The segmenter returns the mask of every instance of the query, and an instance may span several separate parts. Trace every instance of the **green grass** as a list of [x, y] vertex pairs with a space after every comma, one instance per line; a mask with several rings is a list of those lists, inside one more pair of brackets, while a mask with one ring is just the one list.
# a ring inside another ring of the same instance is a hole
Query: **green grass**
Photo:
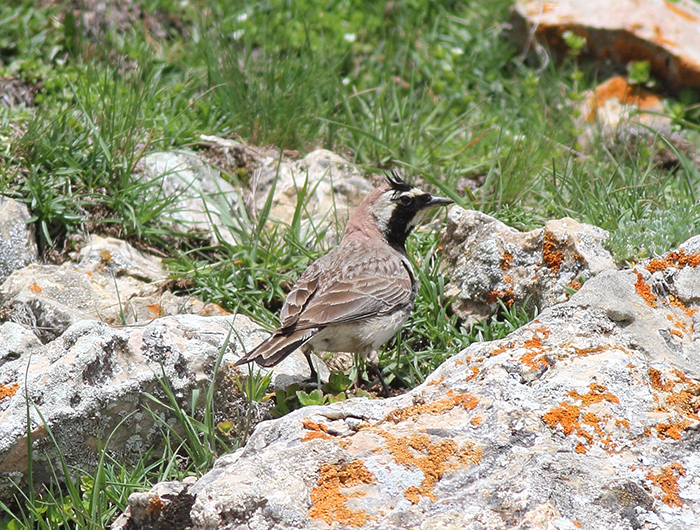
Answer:
[[[160, 179], [144, 180], [135, 169], [142, 157], [155, 150], [198, 147], [200, 134], [237, 136], [252, 144], [308, 152], [321, 146], [340, 153], [369, 172], [399, 166], [412, 180], [521, 229], [531, 229], [554, 217], [569, 216], [611, 231], [607, 245], [621, 266], [665, 252], [700, 231], [700, 209], [697, 198], [700, 175], [691, 154], [700, 144], [700, 108], [697, 94], [686, 92], [665, 102], [674, 127], [685, 135], [682, 145], [664, 136], [596, 138], [582, 146], [576, 107], [583, 91], [596, 85], [595, 73], [575, 57], [544, 67], [524, 61], [506, 37], [510, 0], [492, 2], [417, 0], [381, 3], [364, 0], [286, 0], [248, 1], [200, 0], [144, 0], [128, 13], [115, 12], [87, 28], [61, 4], [13, 0], [0, 6], [0, 76], [26, 87], [33, 105], [0, 109], [0, 193], [15, 197], [30, 206], [44, 259], [61, 260], [79, 235], [94, 232], [122, 237], [165, 255], [173, 277], [184, 281], [189, 293], [250, 317], [273, 329], [286, 292], [306, 265], [329, 249], [323, 233], [302, 232], [303, 200], [289, 226], [269, 222], [269, 205], [241, 225], [231, 218], [228, 227], [237, 245], [204, 246], [202, 238], [175, 233], [168, 227], [174, 201], [160, 194]], [[216, 453], [232, 446], [219, 419], [179, 408], [165, 388], [152, 404], [171, 409], [184, 430], [172, 433], [163, 425], [164, 451], [135, 464], [112, 461], [105, 450], [103, 468], [59, 489], [40, 486], [0, 521], [0, 528], [83, 528], [104, 525], [125, 505], [127, 493], [157, 480], [205, 472]], [[408, 244], [421, 285], [412, 319], [402, 334], [389, 342], [379, 357], [384, 377], [394, 389], [405, 390], [422, 382], [443, 360], [472, 342], [502, 337], [534, 317], [520, 308], [503, 308], [492, 318], [466, 330], [449, 309], [435, 231], [419, 231]], [[266, 391], [265, 381], [260, 378], [241, 383], [241, 389], [258, 400]], [[247, 186], [252, 176], [242, 166], [223, 176], [235, 185]], [[330, 401], [329, 395], [297, 394], [289, 403]], [[192, 402], [212, 402], [209, 396], [189, 396]], [[359, 366], [362, 375], [373, 385], [371, 374]]]

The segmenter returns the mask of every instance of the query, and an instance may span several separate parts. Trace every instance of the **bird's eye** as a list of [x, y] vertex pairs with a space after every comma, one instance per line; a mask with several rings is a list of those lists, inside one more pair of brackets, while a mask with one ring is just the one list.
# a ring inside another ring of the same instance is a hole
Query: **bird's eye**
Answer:
[[407, 195], [403, 195], [398, 198], [399, 205], [400, 204], [403, 206], [409, 206], [413, 201], [413, 197]]

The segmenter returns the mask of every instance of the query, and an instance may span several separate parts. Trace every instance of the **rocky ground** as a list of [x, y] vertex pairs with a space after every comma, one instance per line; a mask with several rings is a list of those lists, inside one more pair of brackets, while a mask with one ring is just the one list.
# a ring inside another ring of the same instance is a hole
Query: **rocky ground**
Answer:
[[[697, 456], [700, 401], [700, 338], [697, 333], [700, 303], [700, 236], [674, 251], [629, 270], [618, 270], [603, 245], [607, 232], [569, 219], [550, 222], [540, 230], [522, 233], [480, 213], [453, 206], [440, 239], [457, 311], [474, 320], [492, 314], [497, 300], [509, 305], [531, 299], [545, 309], [534, 321], [500, 341], [474, 344], [443, 364], [426, 383], [404, 395], [386, 400], [357, 399], [324, 407], [305, 407], [280, 419], [259, 424], [245, 447], [218, 460], [214, 469], [197, 481], [158, 484], [151, 492], [132, 495], [129, 508], [112, 528], [149, 528], [163, 520], [179, 520], [177, 528], [326, 528], [331, 526], [377, 528], [687, 528], [699, 524], [700, 460]], [[26, 399], [31, 398], [35, 480], [49, 480], [57, 452], [82, 469], [96, 464], [96, 440], [111, 436], [111, 451], [126, 459], [150, 447], [160, 434], [153, 416], [140, 412], [148, 394], [162, 395], [157, 378], [165, 374], [183, 403], [211, 383], [214, 366], [231, 329], [236, 332], [223, 353], [224, 372], [214, 383], [225, 386], [233, 362], [265, 336], [251, 319], [227, 313], [219, 307], [171, 294], [163, 285], [166, 277], [160, 260], [117, 240], [94, 236], [72, 260], [59, 266], [32, 263], [31, 233], [15, 210], [22, 207], [5, 200], [13, 237], [6, 240], [7, 268], [15, 268], [0, 288], [5, 322], [0, 329], [0, 497], [7, 498], [26, 478]], [[350, 205], [368, 186], [335, 155], [318, 152], [290, 165], [289, 175], [297, 175], [299, 164], [339, 168], [331, 185], [317, 186], [315, 193], [345, 191]], [[294, 356], [274, 369], [273, 387], [283, 388], [306, 377], [304, 358]], [[282, 218], [289, 186], [280, 185], [274, 211]], [[187, 164], [189, 183], [203, 178]], [[57, 444], [50, 441], [45, 425], [49, 425]], [[244, 406], [231, 397], [230, 408]], [[323, 205], [324, 195], [312, 198]]]
[[[277, 530], [298, 528], [437, 529], [683, 529], [700, 527], [700, 237], [633, 268], [618, 268], [605, 246], [607, 231], [567, 217], [524, 233], [480, 212], [453, 206], [440, 236], [447, 296], [453, 299], [451, 310], [467, 325], [490, 317], [502, 305], [539, 307], [536, 319], [501, 340], [473, 344], [445, 362], [420, 386], [390, 400], [359, 398], [324, 406], [306, 407], [269, 422], [264, 405], [253, 410], [232, 382], [238, 374], [232, 364], [267, 335], [255, 321], [173, 291], [161, 259], [120, 240], [92, 234], [63, 264], [40, 263], [28, 207], [0, 196], [0, 499], [5, 502], [29, 482], [28, 433], [32, 440], [32, 475], [35, 483], [53, 481], [59, 454], [73, 468], [90, 469], [97, 466], [101, 441], [110, 438], [110, 453], [125, 461], [143, 454], [160, 441], [162, 424], [176, 425], [172, 411], [147, 397], [147, 393], [165, 401], [164, 376], [181, 406], [190, 410], [213, 384], [218, 408], [227, 418], [251, 414], [256, 427], [245, 447], [218, 459], [213, 469], [199, 479], [160, 483], [130, 497], [128, 510], [111, 526], [115, 530], [162, 528]], [[304, 201], [301, 236], [321, 233], [329, 248], [339, 240], [346, 218], [374, 183], [339, 155], [320, 149], [305, 156], [206, 135], [199, 154], [189, 150], [148, 154], [137, 169], [142, 179], [163, 179], [162, 192], [173, 198], [172, 229], [201, 235], [204, 242], [236, 244], [236, 234], [250, 230], [271, 192], [270, 218], [288, 224], [297, 217], [300, 193]], [[648, 59], [670, 93], [700, 86], [696, 9], [682, 2], [668, 3], [650, 31], [649, 1], [639, 10], [628, 1], [618, 5], [620, 24], [595, 24], [572, 3], [518, 2], [513, 12], [513, 38], [527, 51], [545, 43], [561, 53], [563, 31], [589, 34], [583, 57], [608, 64]], [[663, 111], [659, 98], [614, 77], [581, 99], [582, 146], [602, 128], [646, 141], [649, 128], [671, 133], [671, 122], [648, 112]], [[283, 389], [309, 376], [305, 358], [297, 352], [272, 370], [271, 389]], [[248, 194], [222, 179], [215, 166], [246, 166], [253, 177]], [[698, 163], [698, 152], [685, 151], [680, 137], [665, 164]], [[649, 119], [630, 126], [629, 117], [642, 110]], [[322, 379], [330, 373], [318, 358]]]

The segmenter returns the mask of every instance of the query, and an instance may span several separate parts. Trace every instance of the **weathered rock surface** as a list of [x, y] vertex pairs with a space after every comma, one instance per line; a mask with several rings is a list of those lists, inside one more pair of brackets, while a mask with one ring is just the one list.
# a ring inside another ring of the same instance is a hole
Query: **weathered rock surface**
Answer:
[[32, 331], [19, 324], [12, 322], [6, 322], [0, 325], [0, 367], [8, 361], [17, 359], [24, 354], [30, 353], [41, 348], [42, 344]]
[[190, 485], [197, 480], [193, 477], [189, 477], [182, 482], [173, 481], [158, 483], [150, 492], [137, 492], [129, 495], [129, 505], [126, 510], [112, 525], [116, 528], [123, 528], [132, 520], [132, 525], [141, 528], [165, 528], [166, 521], [169, 528], [176, 529], [185, 528], [191, 525], [190, 512], [195, 497], [188, 492]]
[[33, 225], [27, 225], [31, 214], [26, 206], [10, 198], [0, 195], [0, 282], [4, 281], [13, 271], [24, 267], [38, 260], [38, 252], [34, 234]]
[[[126, 462], [145, 453], [161, 435], [157, 423], [144, 407], [149, 404], [166, 423], [174, 424], [175, 419], [143, 396], [147, 392], [167, 402], [158, 379], [165, 375], [184, 409], [189, 411], [193, 389], [200, 389], [202, 397], [211, 382], [215, 362], [229, 333], [230, 338], [216, 382], [217, 409], [224, 418], [236, 422], [236, 414], [245, 414], [248, 404], [237, 390], [233, 363], [263, 339], [266, 333], [245, 316], [204, 317], [197, 315], [180, 315], [156, 319], [137, 325], [116, 329], [98, 321], [82, 321], [73, 325], [59, 338], [46, 345], [41, 345], [36, 338], [16, 323], [4, 323], [0, 329], [0, 486], [0, 500], [6, 500], [15, 491], [11, 481], [24, 485], [27, 462], [26, 394], [30, 397], [31, 431], [34, 442], [33, 467], [35, 481], [51, 480], [51, 464], [56, 465], [58, 449], [70, 466], [88, 470], [95, 465], [98, 441], [105, 444], [110, 437], [109, 450]], [[272, 388], [281, 388], [309, 376], [305, 358], [298, 351], [273, 369]], [[58, 448], [49, 439], [47, 427], [51, 429]], [[265, 407], [253, 411], [259, 418]]]
[[274, 185], [274, 191], [270, 214], [270, 219], [287, 224], [292, 224], [300, 199], [302, 217], [300, 226], [302, 239], [318, 240], [318, 235], [324, 235], [329, 246], [333, 246], [341, 239], [346, 222], [353, 210], [374, 187], [361, 174], [355, 166], [333, 152], [322, 149], [315, 150], [303, 158], [290, 158], [289, 152], [270, 147], [253, 146], [233, 139], [202, 135], [201, 139], [208, 145], [216, 148], [217, 154], [213, 158], [218, 165], [238, 168], [245, 167], [246, 172], [252, 173], [250, 194], [245, 201], [254, 220], [264, 206]]
[[228, 313], [216, 304], [205, 304], [194, 298], [176, 296], [168, 291], [161, 291], [161, 286], [168, 274], [161, 268], [161, 259], [140, 252], [127, 243], [113, 238], [103, 238], [92, 234], [89, 244], [81, 250], [79, 263], [67, 262], [60, 266], [34, 264], [14, 272], [0, 287], [0, 299], [4, 319], [20, 323], [31, 329], [45, 343], [58, 337], [71, 325], [82, 320], [101, 320], [112, 325], [129, 324], [167, 315], [186, 313], [220, 315]]
[[194, 153], [187, 151], [151, 153], [140, 161], [138, 168], [149, 180], [156, 178], [159, 182], [157, 190], [173, 201], [167, 210], [167, 217], [171, 222], [171, 228], [181, 232], [195, 232], [210, 240], [214, 244], [223, 241], [234, 245], [238, 242], [237, 235], [242, 230], [247, 229], [246, 222], [247, 217], [239, 192], [219, 175], [218, 171], [204, 162]]
[[474, 344], [444, 363], [426, 382], [406, 395], [387, 400], [356, 399], [327, 406], [301, 409], [281, 419], [259, 424], [245, 448], [220, 459], [214, 469], [187, 490], [196, 497], [190, 515], [193, 529], [264, 530], [345, 528], [390, 529], [644, 529], [675, 530], [700, 527], [700, 334], [700, 235], [686, 243], [681, 250], [628, 271], [605, 270], [587, 282], [569, 301], [549, 308], [534, 321], [500, 341]]
[[602, 246], [609, 233], [597, 227], [580, 223], [570, 218], [550, 221], [541, 229], [523, 233], [481, 212], [454, 207], [448, 213], [447, 224], [440, 236], [444, 251], [445, 275], [451, 279], [445, 290], [448, 297], [456, 296], [452, 309], [469, 324], [487, 317], [496, 311], [499, 299], [507, 305], [528, 303], [542, 309], [563, 301], [585, 281], [603, 270], [616, 268], [611, 256]]
[[326, 237], [332, 245], [336, 244], [342, 237], [346, 222], [354, 209], [373, 187], [359, 172], [354, 166], [335, 153], [323, 149], [310, 152], [305, 158], [295, 161], [270, 157], [264, 159], [254, 183], [254, 203], [258, 209], [262, 208], [276, 178], [272, 208], [270, 213], [272, 218], [288, 224], [292, 223], [299, 199], [303, 200], [302, 237], [319, 233], [326, 233]]
[[513, 38], [522, 48], [531, 45], [534, 38], [546, 44], [562, 58], [569, 51], [562, 37], [564, 31], [570, 30], [586, 39], [587, 43], [582, 52], [583, 60], [599, 60], [604, 70], [623, 72], [630, 61], [649, 61], [652, 74], [667, 90], [697, 89], [700, 85], [700, 34], [697, 29], [700, 18], [700, 9], [697, 4], [689, 0], [680, 0], [676, 2], [648, 0], [622, 0], [612, 3], [601, 0], [578, 2], [574, 0], [561, 0], [549, 2], [534, 0], [518, 0], [513, 10]]
[[669, 134], [672, 126], [671, 119], [664, 115], [665, 109], [660, 97], [644, 89], [629, 84], [624, 77], [616, 76], [599, 85], [596, 89], [583, 94], [584, 98], [581, 115], [583, 124], [587, 126], [596, 125], [602, 130], [603, 134], [610, 134], [618, 132], [621, 127], [633, 127], [639, 131], [648, 131], [646, 127]]

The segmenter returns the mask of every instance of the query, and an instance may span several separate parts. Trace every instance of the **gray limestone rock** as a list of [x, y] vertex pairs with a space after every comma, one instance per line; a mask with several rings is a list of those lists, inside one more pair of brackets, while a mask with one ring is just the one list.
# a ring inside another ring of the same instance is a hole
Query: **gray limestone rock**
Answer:
[[26, 206], [10, 198], [0, 195], [0, 282], [4, 281], [12, 272], [38, 260], [38, 252], [34, 234], [33, 226], [27, 224], [30, 218], [30, 213]]
[[693, 238], [678, 251], [626, 271], [606, 270], [587, 281], [569, 301], [549, 307], [535, 320], [500, 341], [473, 344], [441, 365], [423, 385], [400, 397], [384, 400], [360, 399], [298, 410], [280, 419], [259, 424], [245, 447], [220, 459], [214, 468], [187, 490], [196, 497], [190, 514], [192, 529], [264, 530], [351, 528], [394, 530], [410, 528], [435, 529], [640, 529], [675, 530], [700, 527], [700, 400], [700, 338], [696, 333], [700, 303], [700, 239]]
[[[126, 463], [145, 453], [161, 437], [161, 426], [146, 409], [147, 405], [166, 423], [174, 424], [176, 418], [165, 409], [147, 399], [146, 392], [168, 403], [158, 378], [166, 376], [183, 409], [190, 411], [194, 391], [199, 390], [200, 401], [212, 381], [212, 372], [225, 341], [229, 338], [216, 382], [217, 411], [232, 421], [249, 406], [234, 382], [236, 374], [247, 375], [247, 367], [234, 368], [235, 361], [261, 341], [266, 334], [248, 318], [240, 315], [206, 317], [197, 315], [177, 315], [115, 329], [102, 322], [84, 320], [72, 325], [57, 339], [45, 345], [17, 324], [5, 323], [0, 329], [0, 431], [0, 500], [7, 500], [15, 490], [12, 483], [26, 484], [27, 455], [26, 396], [30, 399], [31, 431], [34, 442], [33, 466], [35, 483], [51, 480], [59, 450], [70, 467], [88, 470], [95, 466], [98, 443], [109, 443], [109, 452]], [[272, 369], [262, 369], [263, 374], [273, 371], [271, 390], [280, 388], [309, 376], [299, 367], [307, 364], [302, 354], [297, 352]], [[261, 407], [255, 414], [258, 421], [267, 408]], [[52, 443], [49, 428], [56, 442]]]
[[68, 262], [60, 266], [34, 264], [14, 272], [0, 287], [0, 303], [5, 319], [22, 324], [30, 329], [45, 343], [57, 338], [71, 325], [82, 320], [99, 320], [115, 325], [139, 322], [161, 316], [184, 313], [211, 315], [222, 315], [228, 313], [216, 304], [205, 304], [194, 298], [176, 296], [168, 291], [162, 291], [161, 287], [167, 276], [161, 265], [161, 259], [140, 252], [127, 243], [113, 238], [103, 238], [92, 234], [89, 244], [81, 250], [79, 264]]
[[353, 210], [373, 187], [354, 166], [335, 153], [321, 149], [310, 153], [303, 159], [295, 161], [270, 157], [266, 157], [254, 179], [254, 203], [257, 209], [261, 209], [265, 202], [274, 182], [276, 181], [270, 217], [287, 224], [292, 224], [299, 199], [303, 201], [302, 238], [309, 237], [316, 238], [316, 233], [324, 234], [330, 245], [335, 245], [342, 237], [345, 225]]
[[444, 251], [444, 271], [450, 281], [446, 288], [447, 297], [456, 296], [452, 309], [469, 324], [487, 317], [496, 311], [499, 299], [507, 305], [515, 304], [521, 306], [527, 302], [542, 309], [564, 301], [587, 280], [603, 270], [615, 268], [611, 255], [602, 245], [609, 233], [597, 227], [580, 223], [570, 218], [550, 221], [541, 229], [523, 233], [481, 212], [454, 207], [449, 211], [447, 224], [440, 236]]
[[7, 362], [18, 358], [23, 354], [32, 352], [40, 348], [43, 345], [32, 331], [19, 324], [12, 322], [5, 322], [0, 327], [0, 367]]
[[239, 231], [248, 229], [246, 212], [239, 192], [219, 175], [218, 171], [200, 159], [195, 153], [187, 151], [152, 153], [142, 159], [138, 167], [146, 179], [160, 181], [157, 190], [173, 201], [167, 210], [166, 217], [171, 223], [172, 228], [181, 232], [199, 232], [214, 244], [223, 241], [233, 245], [237, 244]]

